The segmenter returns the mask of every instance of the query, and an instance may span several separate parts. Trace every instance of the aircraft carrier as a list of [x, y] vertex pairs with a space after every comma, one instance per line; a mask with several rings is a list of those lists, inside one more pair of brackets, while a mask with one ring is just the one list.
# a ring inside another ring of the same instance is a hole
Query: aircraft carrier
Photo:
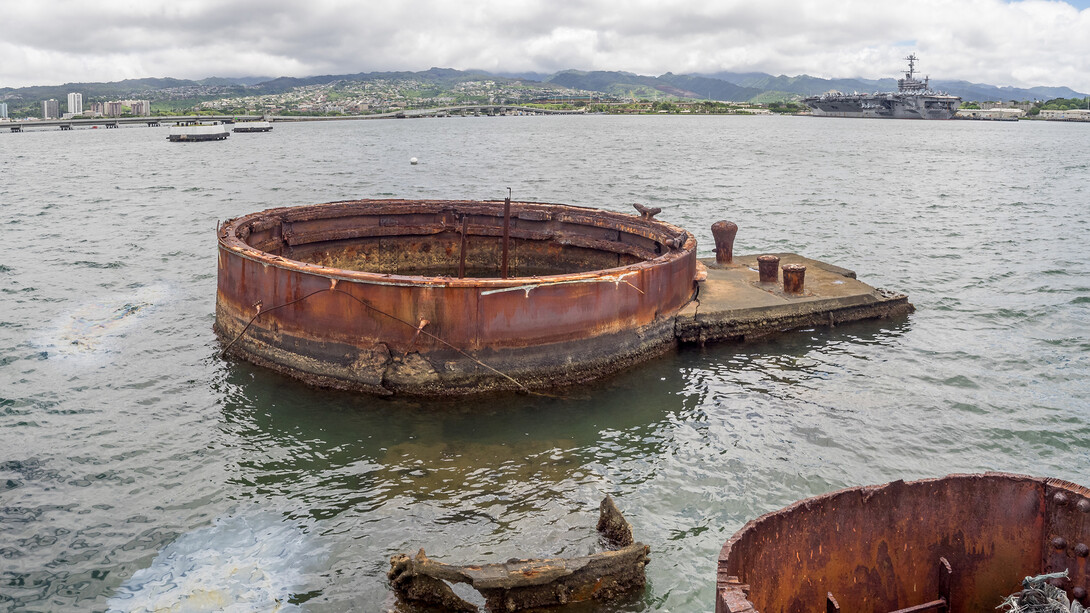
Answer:
[[905, 58], [910, 64], [904, 78], [898, 80], [898, 92], [864, 94], [832, 92], [803, 99], [804, 103], [811, 108], [815, 116], [866, 118], [923, 119], [952, 119], [961, 103], [961, 98], [931, 89], [928, 76], [922, 81], [915, 78], [915, 64], [919, 59], [913, 54]]

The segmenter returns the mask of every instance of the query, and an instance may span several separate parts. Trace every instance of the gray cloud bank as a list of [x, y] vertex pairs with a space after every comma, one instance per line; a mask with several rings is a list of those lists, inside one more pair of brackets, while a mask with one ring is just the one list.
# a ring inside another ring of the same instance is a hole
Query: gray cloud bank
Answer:
[[689, 0], [584, 1], [558, 0], [487, 0], [465, 3], [431, 0], [373, 2], [256, 0], [91, 3], [65, 0], [58, 2], [16, 2], [0, 7], [0, 88], [147, 77], [203, 78], [210, 76], [302, 76], [388, 70], [420, 70], [435, 66], [496, 71], [621, 70], [642, 74], [764, 71], [775, 74], [876, 78], [894, 76], [904, 68], [903, 56], [916, 51], [924, 73], [938, 79], [956, 79], [1022, 87], [1050, 85], [1090, 92], [1090, 9], [1081, 11], [1064, 1], [904, 0], [893, 2], [866, 0], [731, 0], [696, 2]]

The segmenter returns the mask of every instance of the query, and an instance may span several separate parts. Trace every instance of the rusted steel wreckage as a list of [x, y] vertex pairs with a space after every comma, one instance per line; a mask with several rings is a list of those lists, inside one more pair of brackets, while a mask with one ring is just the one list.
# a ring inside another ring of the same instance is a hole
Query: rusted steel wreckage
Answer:
[[467, 583], [484, 596], [487, 610], [494, 613], [553, 607], [578, 602], [613, 599], [627, 593], [644, 589], [646, 581], [645, 568], [649, 561], [649, 546], [633, 540], [631, 528], [608, 495], [601, 503], [597, 529], [606, 551], [575, 558], [511, 559], [504, 563], [458, 566], [436, 562], [428, 558], [422, 549], [413, 557], [403, 554], [392, 556], [387, 576], [395, 592], [402, 601], [439, 607], [443, 610], [464, 613], [477, 612], [478, 608], [456, 595], [449, 583]]
[[[1002, 473], [948, 475], [943, 478], [851, 488], [803, 500], [749, 522], [724, 544], [718, 560], [715, 613], [779, 613], [861, 611], [880, 613], [964, 612], [1005, 610], [1009, 613], [1079, 613], [1087, 603], [1090, 584], [1090, 489], [1066, 481]], [[389, 585], [403, 602], [468, 613], [479, 610], [452, 592], [451, 583], [467, 583], [484, 596], [487, 610], [494, 613], [551, 607], [582, 601], [611, 599], [644, 588], [650, 548], [633, 540], [631, 528], [608, 496], [601, 502], [598, 529], [607, 551], [578, 558], [512, 559], [504, 563], [458, 566], [433, 561], [421, 550], [414, 558], [402, 553], [390, 558]], [[1046, 581], [1052, 585], [1046, 590], [1031, 588]], [[1051, 591], [1047, 607], [1041, 598]]]
[[[566, 205], [516, 202], [506, 201], [361, 200], [265, 210], [220, 225], [216, 330], [229, 353], [317, 385], [386, 395], [396, 393], [426, 396], [459, 395], [495, 390], [528, 391], [587, 381], [622, 369], [687, 342], [750, 338], [790, 328], [904, 314], [912, 309], [905, 296], [875, 290], [854, 280], [854, 273], [791, 254], [772, 255], [771, 272], [757, 277], [756, 261], [732, 259], [733, 232], [716, 224], [717, 259], [698, 263], [694, 235], [653, 217], [659, 210], [638, 206], [639, 216]], [[785, 286], [775, 285], [781, 257]]]
[[776, 613], [800, 611], [865, 611], [902, 613], [995, 611], [1010, 594], [1020, 591], [1027, 576], [1056, 574], [1049, 579], [1069, 600], [1086, 605], [1090, 579], [1090, 489], [1066, 481], [1000, 473], [988, 473], [852, 488], [807, 499], [749, 522], [723, 546], [718, 563], [716, 613]]

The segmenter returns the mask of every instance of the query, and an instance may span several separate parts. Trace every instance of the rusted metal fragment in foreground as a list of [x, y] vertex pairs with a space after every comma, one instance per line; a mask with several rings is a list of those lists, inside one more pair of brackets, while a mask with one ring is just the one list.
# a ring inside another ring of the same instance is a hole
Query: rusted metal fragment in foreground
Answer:
[[606, 544], [613, 549], [588, 556], [574, 558], [516, 559], [496, 564], [456, 566], [431, 561], [421, 549], [415, 557], [399, 554], [392, 557], [388, 578], [398, 596], [406, 601], [441, 607], [449, 611], [470, 612], [479, 610], [455, 594], [447, 583], [467, 583], [484, 596], [488, 610], [495, 613], [561, 605], [574, 602], [611, 599], [645, 586], [645, 567], [649, 560], [649, 546], [632, 540], [631, 528], [608, 496], [601, 503], [598, 530]]
[[1069, 597], [1086, 605], [1090, 579], [1090, 489], [1064, 481], [998, 473], [987, 473], [847, 489], [801, 501], [750, 522], [724, 545], [718, 562], [716, 613], [811, 611], [897, 611], [902, 609], [944, 611], [992, 611], [1030, 575], [1069, 570], [1069, 579], [1056, 580]]
[[539, 389], [594, 379], [676, 347], [673, 316], [691, 299], [695, 288], [696, 241], [690, 233], [666, 223], [625, 214], [564, 205], [516, 202], [510, 204], [508, 277], [502, 280], [504, 213], [503, 202], [392, 200], [360, 200], [269, 210], [229, 221], [220, 228], [216, 332], [232, 354], [318, 385], [384, 394], [453, 395], [486, 391]]

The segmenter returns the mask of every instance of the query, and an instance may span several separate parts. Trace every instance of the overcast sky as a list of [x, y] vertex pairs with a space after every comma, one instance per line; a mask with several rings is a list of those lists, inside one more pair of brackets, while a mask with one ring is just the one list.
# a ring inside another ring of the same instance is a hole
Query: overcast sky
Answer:
[[935, 79], [956, 79], [1010, 86], [1067, 86], [1090, 93], [1090, 0], [793, 0], [411, 0], [113, 0], [109, 2], [9, 0], [0, 5], [0, 88], [151, 77], [202, 78], [212, 76], [301, 76], [442, 67], [498, 71], [619, 70], [645, 74], [738, 71], [829, 77], [891, 78], [904, 69], [903, 57], [914, 51], [920, 58], [919, 70]]

